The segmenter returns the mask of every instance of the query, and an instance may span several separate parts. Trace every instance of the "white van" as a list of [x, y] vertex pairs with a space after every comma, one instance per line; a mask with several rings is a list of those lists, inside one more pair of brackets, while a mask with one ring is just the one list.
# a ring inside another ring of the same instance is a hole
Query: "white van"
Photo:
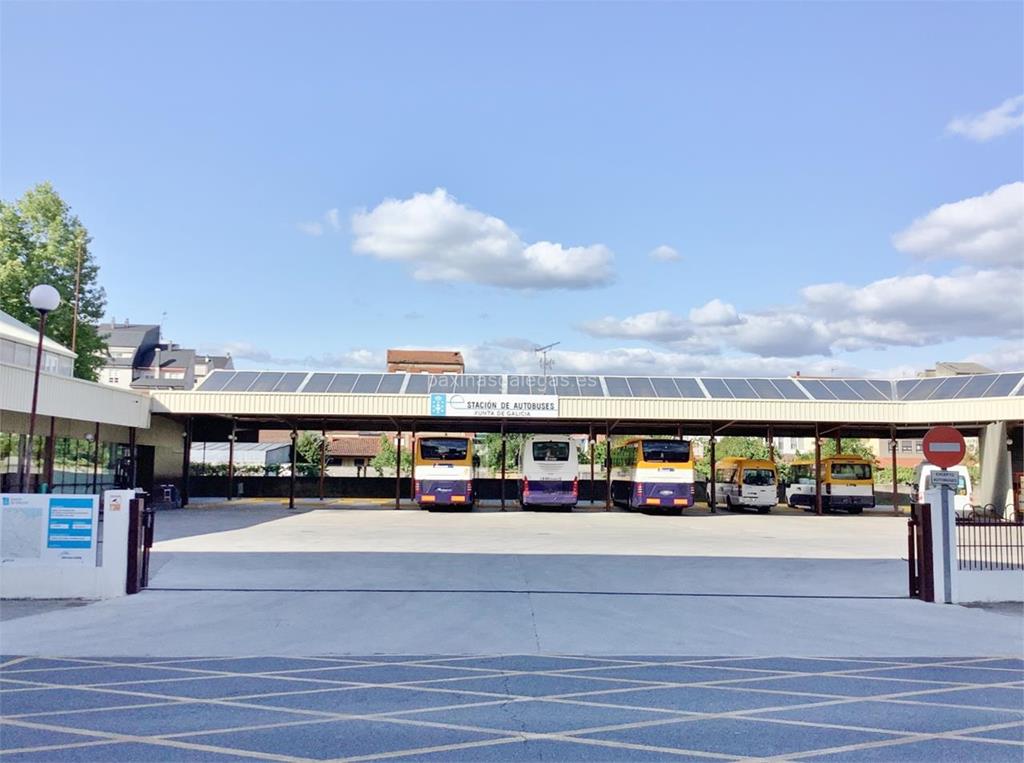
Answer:
[[[968, 510], [973, 500], [973, 486], [968, 468], [963, 465], [956, 465], [949, 470], [959, 474], [958, 484], [954, 497], [954, 507], [957, 512]], [[911, 486], [913, 492], [912, 496], [915, 503], [924, 500], [925, 491], [933, 489], [931, 474], [941, 468], [927, 462], [923, 461], [915, 467], [914, 480]]]
[[578, 501], [578, 480], [579, 456], [576, 444], [568, 435], [535, 435], [526, 438], [520, 451], [521, 493], [521, 505], [525, 508], [531, 506], [556, 506], [571, 509]]

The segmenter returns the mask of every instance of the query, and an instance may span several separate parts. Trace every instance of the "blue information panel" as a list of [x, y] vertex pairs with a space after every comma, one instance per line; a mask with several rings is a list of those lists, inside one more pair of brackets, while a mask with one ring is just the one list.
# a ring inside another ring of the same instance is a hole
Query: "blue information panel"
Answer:
[[51, 496], [49, 503], [49, 513], [47, 529], [47, 549], [90, 549], [93, 544], [94, 526], [93, 522], [94, 502], [93, 498], [65, 497]]

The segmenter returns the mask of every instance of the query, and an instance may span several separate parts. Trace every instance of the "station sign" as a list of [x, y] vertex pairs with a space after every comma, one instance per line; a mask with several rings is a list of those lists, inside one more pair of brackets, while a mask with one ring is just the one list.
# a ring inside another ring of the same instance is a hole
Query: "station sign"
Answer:
[[960, 463], [966, 454], [966, 444], [962, 435], [956, 428], [945, 426], [938, 426], [930, 429], [923, 438], [922, 447], [923, 454], [928, 462], [943, 469], [947, 469]]
[[431, 393], [430, 398], [430, 415], [434, 417], [467, 418], [557, 418], [559, 410], [558, 397], [554, 395], [526, 395], [504, 394], [500, 395], [448, 393]]
[[24, 494], [2, 494], [0, 498], [0, 564], [74, 564], [95, 565], [97, 546], [98, 512], [98, 495]]

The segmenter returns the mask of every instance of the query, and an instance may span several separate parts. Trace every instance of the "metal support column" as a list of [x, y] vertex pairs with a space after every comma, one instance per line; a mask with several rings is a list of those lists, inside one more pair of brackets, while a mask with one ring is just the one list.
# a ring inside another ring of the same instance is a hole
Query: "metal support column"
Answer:
[[47, 491], [53, 493], [53, 478], [55, 455], [55, 417], [51, 416], [50, 421], [49, 434], [44, 448], [43, 471], [43, 480], [47, 486]]
[[890, 442], [891, 458], [892, 484], [892, 504], [894, 513], [898, 511], [898, 497], [897, 456], [897, 449], [898, 443], [896, 436], [895, 428], [891, 427], [891, 434]]
[[594, 427], [592, 423], [589, 426], [589, 438], [588, 442], [589, 452], [590, 472], [589, 499], [591, 506], [594, 502], [595, 488], [594, 490], [595, 478], [595, 454]]
[[[227, 501], [232, 500], [234, 489], [234, 445], [236, 437], [237, 425], [236, 420], [232, 418], [232, 429], [229, 438], [229, 457], [228, 470], [227, 493]], [[293, 452], [294, 450], [294, 440], [293, 442]], [[294, 456], [292, 460], [294, 462]]]
[[842, 442], [841, 437], [837, 435], [834, 439], [835, 451], [836, 456], [842, 454]]
[[402, 441], [402, 433], [400, 429], [397, 434], [396, 445], [396, 473], [395, 496], [395, 501], [394, 510], [400, 509], [401, 493], [401, 461], [402, 451], [401, 447]]
[[190, 494], [190, 476], [193, 419], [190, 415], [186, 420], [183, 430], [182, 437], [183, 445], [182, 464], [181, 485], [180, 498], [182, 507], [188, 506]]
[[711, 513], [717, 512], [717, 500], [715, 479], [716, 469], [716, 443], [714, 426], [712, 425], [709, 441], [709, 458], [708, 497], [709, 508]]
[[501, 498], [501, 511], [506, 511], [506, 459], [507, 447], [505, 427], [505, 420], [503, 419], [501, 423], [501, 474], [500, 478]]
[[414, 502], [416, 489], [415, 484], [416, 431], [415, 421], [411, 424], [410, 439], [410, 453], [411, 457], [410, 476], [410, 500]]
[[137, 428], [132, 426], [129, 430], [129, 447], [131, 462], [131, 484], [132, 488], [138, 487], [138, 477], [137, 464], [138, 460], [137, 445]]
[[773, 428], [769, 425], [767, 432], [767, 436], [769, 453], [769, 458], [773, 463], [775, 460], [775, 452], [774, 439]]
[[98, 488], [98, 473], [100, 453], [100, 425], [97, 421], [94, 428], [93, 453], [93, 487], [92, 492], [97, 494]]
[[327, 446], [326, 433], [325, 429], [322, 429], [321, 436], [320, 462], [319, 475], [319, 500], [324, 501], [324, 482], [326, 459], [326, 450]]
[[820, 427], [816, 422], [815, 427], [815, 500], [816, 512], [819, 516], [823, 514], [821, 489], [821, 446]]
[[295, 497], [296, 473], [296, 445], [298, 437], [297, 429], [293, 429], [290, 434], [291, 444], [291, 463], [289, 483], [289, 498], [288, 509], [295, 509], [294, 501]]
[[606, 454], [605, 458], [606, 478], [606, 486], [605, 507], [606, 511], [610, 511], [612, 506], [612, 481], [611, 477], [612, 461], [612, 450], [610, 434], [610, 425], [606, 422]]

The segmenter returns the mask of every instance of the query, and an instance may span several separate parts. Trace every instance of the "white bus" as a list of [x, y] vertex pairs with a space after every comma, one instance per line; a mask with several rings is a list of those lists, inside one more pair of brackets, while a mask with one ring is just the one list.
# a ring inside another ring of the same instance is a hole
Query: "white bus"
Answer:
[[694, 464], [689, 441], [673, 439], [651, 439], [644, 438], [628, 441], [613, 450], [612, 459], [613, 469], [612, 496], [615, 503], [630, 510], [643, 509], [661, 509], [668, 513], [679, 514], [683, 508], [693, 505], [694, 483]]
[[777, 469], [773, 461], [738, 457], [727, 457], [716, 462], [715, 481], [715, 502], [723, 500], [728, 510], [741, 507], [755, 508], [761, 513], [768, 513], [778, 502], [778, 478]]
[[[969, 509], [972, 503], [973, 495], [973, 487], [971, 477], [968, 468], [963, 465], [956, 465], [949, 470], [958, 473], [958, 485], [954, 494], [954, 507], [957, 513], [963, 512]], [[931, 477], [933, 472], [940, 470], [940, 468], [927, 462], [923, 461], [915, 467], [914, 480], [912, 487], [912, 498], [914, 502], [924, 501], [925, 492], [934, 488]]]
[[[821, 459], [821, 471], [822, 511], [842, 509], [852, 514], [862, 513], [864, 508], [875, 507], [873, 469], [873, 462], [859, 456], [839, 454], [831, 457]], [[806, 511], [814, 511], [816, 507], [814, 460], [805, 458], [793, 461], [790, 468], [791, 480], [787, 485], [786, 494], [787, 504], [794, 508], [802, 508]]]
[[533, 435], [524, 440], [520, 454], [520, 502], [523, 508], [534, 506], [566, 507], [570, 510], [578, 502], [579, 486], [578, 481], [579, 455], [575, 442], [567, 435]]
[[442, 506], [457, 506], [472, 510], [474, 501], [473, 492], [474, 464], [472, 439], [468, 437], [421, 437], [416, 442], [414, 456], [414, 492], [415, 500], [421, 508], [432, 508]]

